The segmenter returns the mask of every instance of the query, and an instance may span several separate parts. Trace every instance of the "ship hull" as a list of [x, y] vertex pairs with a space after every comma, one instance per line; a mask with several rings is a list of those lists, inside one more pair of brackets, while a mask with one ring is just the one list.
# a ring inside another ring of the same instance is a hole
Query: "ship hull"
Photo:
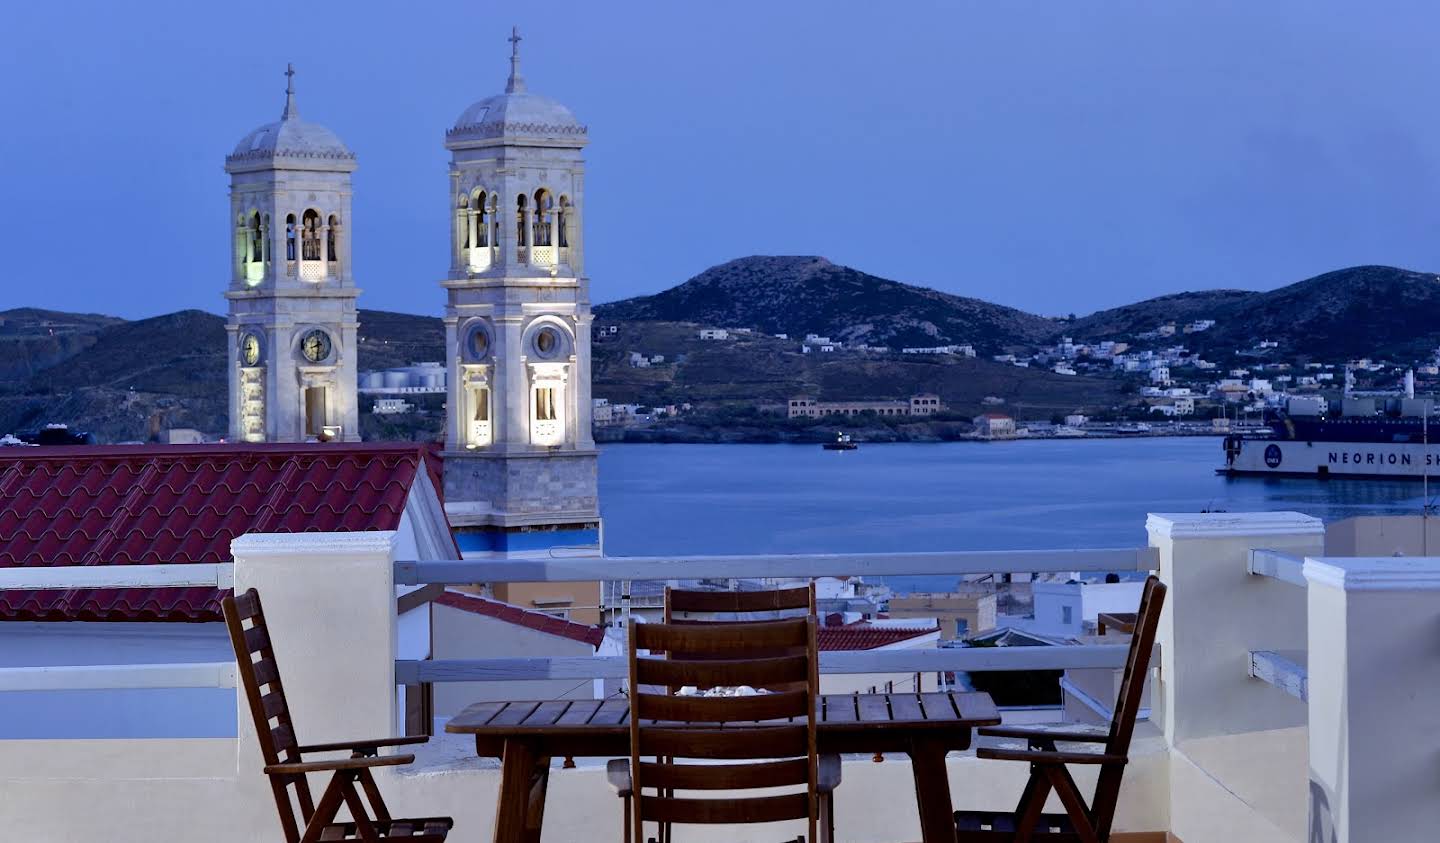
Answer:
[[1352, 478], [1411, 479], [1418, 480], [1428, 475], [1440, 476], [1440, 444], [1364, 442], [1334, 442], [1264, 439], [1239, 439], [1230, 441], [1229, 447], [1239, 449], [1227, 454], [1226, 465], [1219, 469], [1221, 474], [1243, 476], [1337, 477]]

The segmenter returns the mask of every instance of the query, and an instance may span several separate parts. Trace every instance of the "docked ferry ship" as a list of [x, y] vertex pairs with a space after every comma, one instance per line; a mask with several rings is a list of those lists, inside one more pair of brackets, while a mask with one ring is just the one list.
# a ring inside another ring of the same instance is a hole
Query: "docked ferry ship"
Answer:
[[1341, 413], [1334, 413], [1322, 399], [1293, 399], [1284, 410], [1267, 411], [1263, 432], [1230, 435], [1224, 440], [1225, 466], [1217, 472], [1228, 475], [1256, 475], [1403, 479], [1420, 479], [1428, 475], [1440, 476], [1440, 416], [1434, 415], [1431, 401], [1408, 397], [1379, 399], [1369, 398], [1345, 398]]

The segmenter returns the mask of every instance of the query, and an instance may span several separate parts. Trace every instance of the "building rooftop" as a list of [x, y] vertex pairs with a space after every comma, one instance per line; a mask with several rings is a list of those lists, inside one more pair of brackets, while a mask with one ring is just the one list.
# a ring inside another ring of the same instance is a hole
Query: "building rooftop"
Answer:
[[[399, 528], [417, 476], [439, 490], [439, 458], [425, 447], [411, 444], [222, 445], [13, 448], [0, 452], [0, 567], [122, 565], [229, 562], [231, 539], [246, 533], [390, 531]], [[138, 589], [0, 590], [0, 621], [219, 621], [221, 591], [211, 588]]]
[[593, 647], [598, 647], [604, 638], [604, 631], [601, 627], [582, 624], [541, 612], [472, 594], [450, 590], [446, 590], [433, 602], [455, 609], [489, 617], [549, 634], [587, 643]]
[[875, 625], [865, 621], [841, 625], [824, 624], [817, 629], [817, 646], [821, 652], [868, 650], [892, 645], [939, 632], [939, 626], [907, 626]]

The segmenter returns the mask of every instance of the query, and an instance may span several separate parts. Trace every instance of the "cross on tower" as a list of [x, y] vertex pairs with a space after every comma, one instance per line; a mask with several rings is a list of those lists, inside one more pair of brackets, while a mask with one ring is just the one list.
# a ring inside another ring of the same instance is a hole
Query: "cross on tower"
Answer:
[[293, 78], [295, 74], [293, 63], [287, 63], [287, 69], [284, 75], [287, 75], [287, 93], [292, 94], [294, 93], [293, 82]]
[[507, 39], [512, 45], [512, 57], [518, 57], [518, 46], [522, 38], [519, 34], [518, 30], [518, 26], [512, 26], [512, 35]]

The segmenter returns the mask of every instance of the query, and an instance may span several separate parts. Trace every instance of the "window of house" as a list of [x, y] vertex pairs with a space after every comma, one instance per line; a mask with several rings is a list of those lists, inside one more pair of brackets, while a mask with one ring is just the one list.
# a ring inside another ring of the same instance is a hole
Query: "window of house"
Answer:
[[1062, 624], [1067, 625], [1071, 625], [1073, 621], [1073, 607], [1069, 606], [1062, 606]]

